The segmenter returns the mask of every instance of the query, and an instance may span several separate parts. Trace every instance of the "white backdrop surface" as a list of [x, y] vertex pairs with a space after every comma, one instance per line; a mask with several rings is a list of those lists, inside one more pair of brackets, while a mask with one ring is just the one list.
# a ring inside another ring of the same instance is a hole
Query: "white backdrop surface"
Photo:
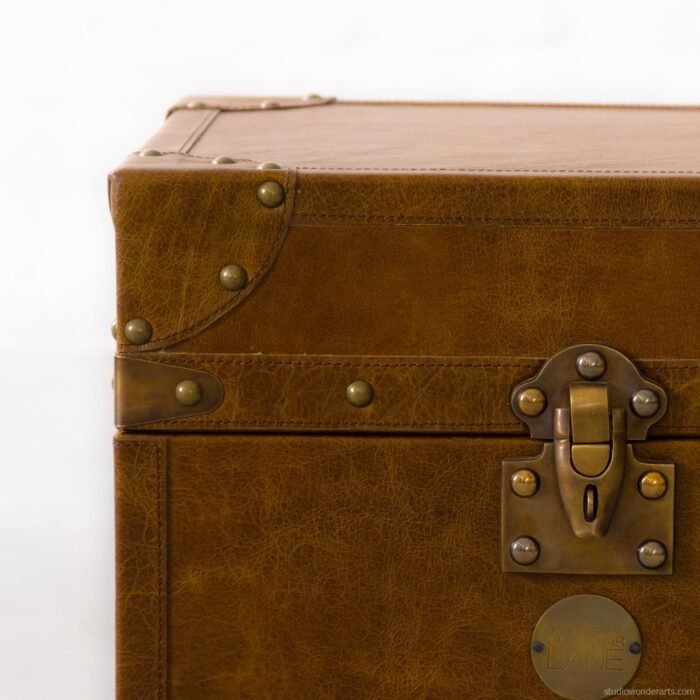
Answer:
[[0, 12], [1, 100], [0, 241], [0, 700], [107, 700], [114, 696], [112, 415], [110, 323], [114, 315], [113, 239], [107, 206], [106, 174], [159, 127], [166, 107], [185, 94], [295, 95], [316, 92], [354, 98], [700, 103], [700, 4], [692, 0], [552, 0], [468, 2], [395, 2], [358, 0], [242, 1], [121, 0], [117, 2], [25, 0], [1, 3]]

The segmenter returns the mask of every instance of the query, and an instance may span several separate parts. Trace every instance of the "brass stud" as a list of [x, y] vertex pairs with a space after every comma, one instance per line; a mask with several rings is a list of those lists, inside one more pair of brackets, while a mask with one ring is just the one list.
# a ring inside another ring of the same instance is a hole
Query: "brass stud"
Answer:
[[531, 565], [538, 559], [540, 552], [538, 543], [532, 537], [523, 536], [515, 539], [510, 546], [510, 553], [513, 560], [517, 563], [524, 566]]
[[631, 405], [634, 412], [637, 416], [644, 418], [649, 418], [656, 414], [660, 405], [660, 401], [658, 395], [653, 391], [649, 389], [642, 389], [635, 392], [631, 399]]
[[139, 152], [139, 156], [144, 157], [154, 157], [163, 156], [162, 152], [156, 149], [146, 149]]
[[232, 157], [224, 155], [215, 157], [211, 162], [216, 165], [227, 164], [232, 164], [236, 162]]
[[360, 408], [365, 407], [372, 403], [374, 396], [373, 387], [367, 382], [363, 380], [356, 380], [347, 386], [346, 391], [346, 398], [352, 405]]
[[653, 500], [659, 499], [666, 493], [667, 487], [667, 481], [664, 475], [657, 471], [649, 471], [642, 475], [638, 483], [638, 487], [641, 495], [648, 499]]
[[637, 554], [639, 563], [644, 567], [650, 569], [656, 569], [661, 567], [665, 563], [667, 556], [666, 549], [662, 542], [651, 540], [644, 543], [638, 547]]
[[322, 99], [320, 95], [315, 93], [311, 93], [306, 95], [302, 98], [306, 101], [310, 101]]
[[278, 182], [272, 181], [268, 181], [261, 184], [257, 191], [257, 198], [260, 203], [269, 208], [273, 208], [277, 207], [283, 203], [285, 198], [285, 192], [283, 187]]
[[520, 469], [512, 474], [510, 481], [512, 490], [517, 496], [525, 498], [533, 496], [538, 490], [539, 484], [537, 475], [532, 471], [528, 469]]
[[117, 321], [118, 320], [114, 319], [111, 325], [111, 332], [112, 336], [116, 341], [117, 337]]
[[255, 167], [259, 170], [266, 170], [273, 169], [278, 170], [282, 168], [279, 164], [272, 162], [263, 162]]
[[267, 100], [262, 102], [260, 106], [261, 108], [266, 110], [277, 109], [281, 106], [279, 102], [277, 101], [271, 100]]
[[235, 264], [228, 264], [221, 269], [219, 275], [219, 279], [222, 286], [229, 291], [237, 291], [243, 288], [247, 282], [248, 278], [246, 269], [239, 265]]
[[605, 359], [600, 353], [593, 351], [582, 353], [576, 360], [576, 369], [581, 377], [588, 380], [594, 380], [599, 378], [606, 372], [606, 364]]
[[535, 387], [531, 387], [523, 390], [517, 395], [517, 405], [520, 412], [529, 417], [535, 417], [541, 414], [545, 409], [547, 402], [545, 394], [539, 389]]
[[200, 101], [191, 101], [187, 103], [186, 107], [189, 109], [203, 109], [207, 108], [207, 106], [204, 102]]
[[175, 397], [179, 403], [185, 406], [194, 406], [201, 400], [202, 394], [202, 390], [200, 386], [196, 381], [189, 379], [179, 382], [175, 389]]
[[149, 322], [142, 318], [135, 318], [128, 321], [124, 327], [124, 334], [126, 338], [130, 343], [139, 345], [147, 343], [150, 339], [152, 335], [152, 327]]

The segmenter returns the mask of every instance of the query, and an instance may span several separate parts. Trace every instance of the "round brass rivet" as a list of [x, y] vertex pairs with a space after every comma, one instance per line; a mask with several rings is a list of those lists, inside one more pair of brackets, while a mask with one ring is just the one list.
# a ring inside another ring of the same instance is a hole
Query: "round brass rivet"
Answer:
[[582, 353], [576, 360], [576, 368], [580, 376], [585, 379], [592, 380], [600, 378], [606, 372], [606, 364], [605, 359], [600, 353], [593, 351]]
[[631, 406], [636, 415], [643, 418], [648, 418], [656, 414], [659, 408], [660, 402], [658, 395], [653, 391], [649, 389], [642, 389], [635, 392], [631, 399]]
[[540, 552], [538, 543], [532, 538], [523, 536], [515, 539], [510, 546], [510, 553], [512, 558], [515, 562], [524, 566], [530, 565], [538, 559]]
[[665, 546], [659, 541], [650, 540], [639, 546], [637, 552], [639, 563], [646, 568], [651, 569], [655, 569], [660, 567], [665, 563], [667, 555]]
[[302, 98], [306, 101], [309, 101], [321, 99], [320, 95], [315, 93], [312, 93], [308, 94]]
[[147, 149], [142, 151], [141, 152], [140, 150], [139, 155], [143, 157], [149, 157], [162, 156], [163, 154], [162, 152], [156, 149]]
[[664, 475], [657, 471], [649, 471], [642, 475], [639, 481], [638, 486], [641, 495], [648, 499], [653, 500], [660, 498], [666, 493], [667, 487], [667, 482]]
[[152, 328], [149, 322], [142, 318], [135, 318], [128, 321], [124, 327], [124, 334], [126, 338], [130, 343], [140, 345], [148, 342], [152, 335]]
[[223, 155], [215, 158], [211, 161], [213, 165], [214, 164], [220, 165], [221, 164], [232, 164], [236, 162], [232, 157]]
[[202, 390], [200, 386], [196, 381], [189, 379], [179, 382], [175, 389], [175, 397], [179, 403], [185, 406], [194, 406], [201, 400], [202, 394]]
[[257, 198], [260, 203], [269, 208], [275, 208], [282, 204], [285, 198], [285, 192], [282, 186], [278, 183], [274, 181], [268, 181], [261, 184], [257, 191]]
[[539, 485], [537, 475], [532, 471], [528, 469], [520, 469], [512, 474], [510, 480], [512, 489], [515, 494], [521, 497], [531, 497], [537, 492]]
[[518, 395], [517, 400], [517, 405], [520, 412], [529, 417], [535, 417], [539, 415], [544, 411], [547, 402], [545, 394], [538, 388], [533, 387], [522, 390]]
[[222, 286], [229, 291], [237, 291], [244, 287], [248, 279], [247, 271], [242, 266], [235, 264], [228, 264], [221, 269], [219, 275], [219, 279]]
[[189, 109], [203, 109], [207, 107], [207, 106], [204, 102], [198, 101], [192, 101], [187, 103], [186, 107]]
[[262, 109], [276, 109], [280, 107], [281, 106], [279, 102], [272, 100], [267, 100], [263, 102], [260, 105]]
[[346, 391], [346, 398], [353, 406], [360, 407], [365, 407], [372, 403], [374, 396], [373, 387], [367, 382], [363, 380], [356, 380], [347, 386]]
[[112, 335], [115, 340], [117, 339], [117, 319], [113, 320], [113, 321], [111, 325], [111, 331]]
[[278, 170], [282, 168], [279, 164], [272, 162], [263, 162], [255, 167], [259, 170], [264, 170], [273, 169]]

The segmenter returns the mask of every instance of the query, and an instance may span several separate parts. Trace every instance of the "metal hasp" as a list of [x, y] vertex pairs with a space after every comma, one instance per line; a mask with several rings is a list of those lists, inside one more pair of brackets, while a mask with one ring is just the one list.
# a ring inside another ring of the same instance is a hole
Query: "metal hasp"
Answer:
[[[667, 395], [661, 387], [645, 379], [627, 357], [612, 348], [594, 344], [573, 346], [548, 359], [537, 376], [514, 387], [510, 403], [517, 416], [529, 427], [531, 437], [545, 441], [538, 457], [503, 461], [501, 508], [502, 570], [525, 573], [621, 574], [671, 574], [673, 553], [674, 464], [639, 461], [630, 442], [646, 440], [648, 429], [666, 413]], [[537, 488], [524, 490], [522, 474], [528, 474]], [[524, 558], [521, 553], [525, 541], [532, 544], [527, 551], [538, 554]]]

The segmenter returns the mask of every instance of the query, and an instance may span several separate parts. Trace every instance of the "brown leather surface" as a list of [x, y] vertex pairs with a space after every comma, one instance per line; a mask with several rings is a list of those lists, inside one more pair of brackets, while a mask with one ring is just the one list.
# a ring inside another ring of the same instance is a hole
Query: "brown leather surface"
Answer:
[[[145, 659], [120, 653], [121, 697], [218, 698], [430, 698], [537, 699], [555, 697], [540, 684], [530, 661], [530, 638], [537, 619], [550, 605], [568, 595], [591, 593], [612, 598], [631, 612], [641, 630], [644, 653], [631, 688], [700, 688], [697, 646], [700, 527], [697, 512], [700, 488], [696, 466], [700, 456], [699, 442], [659, 440], [637, 449], [641, 457], [677, 461], [675, 574], [669, 577], [581, 576], [503, 574], [499, 564], [500, 463], [503, 458], [536, 454], [538, 443], [519, 438], [371, 437], [205, 435], [167, 437], [167, 532], [167, 562], [156, 558], [159, 534], [156, 530], [154, 437], [118, 437], [144, 446], [118, 448], [118, 521], [129, 527], [128, 555], [120, 559], [120, 628], [145, 651]], [[161, 676], [154, 675], [154, 638], [160, 628], [156, 598], [158, 577], [166, 579], [168, 615], [167, 665], [161, 657]], [[142, 604], [145, 581], [150, 606]]]
[[165, 698], [168, 637], [167, 568], [167, 479], [166, 442], [157, 438], [143, 439], [120, 437], [114, 444], [115, 465], [117, 569], [116, 573], [117, 697], [121, 700], [141, 698]]
[[[149, 318], [155, 331], [148, 350], [185, 342], [178, 349], [195, 352], [456, 356], [547, 356], [578, 341], [600, 341], [635, 356], [662, 359], [696, 358], [700, 335], [700, 306], [691, 303], [697, 286], [696, 261], [700, 256], [700, 109], [332, 103], [293, 109], [223, 112], [212, 109], [177, 109], [147, 146], [163, 151], [163, 157], [132, 156], [112, 177], [111, 199], [117, 239], [120, 326], [135, 316]], [[230, 261], [247, 267], [252, 282], [240, 293], [225, 292], [217, 282], [218, 269]], [[270, 210], [256, 202], [256, 186], [273, 178], [288, 190], [284, 206]], [[277, 161], [283, 170], [255, 170], [260, 161]], [[212, 165], [218, 154], [233, 157], [233, 165]], [[244, 98], [225, 103], [230, 107], [252, 105]]]
[[595, 341], [615, 347], [633, 357], [657, 359], [697, 358], [700, 345], [700, 305], [692, 302], [699, 285], [700, 234], [696, 231], [595, 229], [585, 225], [578, 229], [464, 226], [346, 226], [292, 227], [269, 276], [252, 297], [226, 317], [176, 347], [179, 352], [195, 352], [296, 354], [547, 357], [572, 344]]
[[[110, 187], [112, 210], [117, 239], [118, 341], [120, 348], [134, 349], [123, 336], [123, 325], [132, 318], [146, 318], [154, 328], [151, 342], [137, 348], [143, 350], [157, 348], [193, 334], [244, 301], [256, 288], [270, 268], [284, 241], [294, 197], [294, 173], [279, 171], [239, 172], [211, 167], [206, 170], [173, 172], [127, 166], [111, 176]], [[255, 190], [265, 181], [278, 181], [288, 193], [284, 204], [273, 209], [259, 205]], [[227, 291], [219, 282], [220, 269], [231, 262], [243, 266], [248, 274], [248, 283], [239, 291]]]
[[[136, 389], [117, 391], [117, 425], [133, 429], [177, 431], [218, 431], [391, 432], [498, 434], [525, 434], [527, 430], [510, 409], [509, 394], [516, 384], [537, 374], [544, 360], [512, 357], [354, 357], [350, 356], [189, 354], [161, 352], [149, 355], [144, 371], [131, 379], [127, 371], [128, 386], [140, 382]], [[638, 361], [639, 369], [647, 377], [663, 386], [670, 399], [665, 417], [652, 427], [651, 436], [700, 436], [700, 360]], [[201, 382], [205, 397], [200, 405], [190, 408], [177, 405], [174, 396], [174, 384], [187, 377]], [[345, 399], [346, 386], [360, 378], [374, 387], [374, 401], [364, 409], [353, 406]], [[174, 378], [151, 369], [154, 363], [172, 370]], [[219, 400], [218, 382], [223, 388], [223, 401], [214, 409], [209, 401]], [[139, 421], [137, 411], [148, 410], [148, 417]], [[214, 380], [213, 397], [207, 387]], [[117, 366], [117, 388], [121, 385]], [[141, 353], [124, 357], [144, 357]]]
[[[212, 373], [176, 364], [144, 360], [142, 354], [127, 356], [115, 356], [114, 373], [115, 423], [120, 429], [158, 420], [179, 419], [212, 411], [221, 404], [224, 394], [224, 387], [218, 378]], [[184, 404], [178, 399], [176, 389], [182, 382], [195, 382], [199, 389], [200, 395], [198, 399], [192, 398], [186, 399]]]
[[263, 112], [219, 113], [215, 123], [190, 150], [193, 155], [209, 155], [233, 149], [235, 154], [245, 158], [277, 162], [286, 167], [305, 170], [390, 172], [435, 171], [478, 174], [483, 172], [520, 173], [527, 176], [547, 174], [572, 175], [603, 175], [606, 179], [637, 175], [697, 176], [700, 172], [700, 108], [649, 108], [449, 103], [348, 103], [341, 101], [302, 110], [274, 110]]
[[[530, 632], [544, 609], [569, 594], [592, 593], [609, 597], [630, 610], [643, 632], [644, 654], [633, 688], [700, 687], [697, 645], [700, 527], [698, 523], [700, 404], [696, 399], [700, 374], [700, 108], [353, 103], [278, 97], [282, 109], [262, 109], [263, 98], [188, 98], [175, 106], [161, 129], [145, 145], [163, 156], [130, 155], [110, 179], [110, 200], [117, 236], [118, 354], [177, 366], [175, 373], [203, 370], [224, 387], [223, 402], [211, 413], [137, 425], [116, 437], [118, 698], [382, 698], [548, 698], [530, 663]], [[672, 576], [520, 576], [499, 570], [500, 460], [538, 453], [509, 409], [510, 389], [556, 351], [581, 342], [599, 342], [624, 352], [669, 393], [669, 411], [639, 455], [677, 462], [675, 572]], [[375, 402], [359, 410], [344, 400], [345, 386], [357, 378], [375, 385]], [[159, 390], [174, 402], [168, 379], [153, 387], [146, 372], [134, 393], [157, 415]], [[128, 345], [121, 329], [137, 316], [150, 321], [154, 335], [146, 346]], [[225, 291], [218, 273], [229, 262], [245, 266], [250, 280], [240, 292]], [[257, 187], [272, 179], [287, 190], [284, 205], [269, 210], [256, 199]], [[256, 169], [271, 160], [281, 169]], [[212, 164], [222, 154], [235, 162]]]

